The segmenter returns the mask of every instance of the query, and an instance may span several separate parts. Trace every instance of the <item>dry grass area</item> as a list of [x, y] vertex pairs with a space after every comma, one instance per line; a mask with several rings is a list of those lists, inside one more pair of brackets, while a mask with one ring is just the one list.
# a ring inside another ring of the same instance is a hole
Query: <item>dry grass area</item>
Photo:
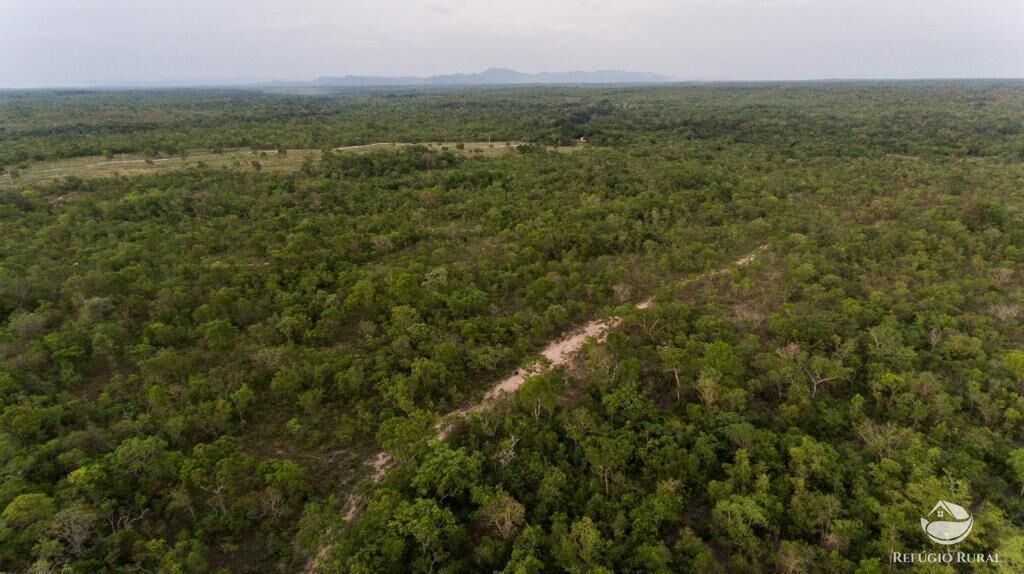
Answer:
[[19, 178], [13, 179], [8, 173], [0, 177], [0, 186], [21, 187], [67, 177], [76, 177], [87, 179], [109, 177], [117, 175], [128, 176], [166, 172], [197, 165], [201, 163], [214, 168], [224, 168], [251, 171], [257, 168], [252, 162], [258, 162], [261, 170], [270, 171], [285, 171], [297, 169], [308, 155], [318, 160], [321, 151], [301, 149], [289, 150], [283, 156], [275, 150], [257, 150], [245, 149], [213, 153], [206, 151], [195, 151], [184, 156], [147, 158], [139, 154], [119, 155], [112, 159], [101, 156], [89, 156], [34, 164], [21, 171]]
[[[251, 171], [256, 169], [254, 162], [258, 162], [260, 170], [271, 172], [298, 170], [307, 156], [318, 161], [321, 151], [313, 149], [290, 149], [283, 155], [274, 150], [235, 149], [213, 154], [206, 150], [190, 152], [184, 156], [147, 158], [139, 154], [125, 154], [110, 158], [102, 156], [88, 156], [33, 164], [22, 170], [16, 179], [9, 174], [0, 175], [0, 188], [21, 188], [67, 177], [76, 177], [87, 179], [121, 176], [143, 175], [171, 171], [204, 164], [209, 167]], [[422, 145], [438, 151], [445, 150], [469, 156], [496, 157], [513, 151], [525, 142], [511, 141], [454, 143], [429, 142], [418, 144], [385, 142], [339, 147], [335, 151], [357, 153], [413, 145]], [[565, 153], [574, 152], [585, 149], [585, 145], [552, 147], [547, 149]]]

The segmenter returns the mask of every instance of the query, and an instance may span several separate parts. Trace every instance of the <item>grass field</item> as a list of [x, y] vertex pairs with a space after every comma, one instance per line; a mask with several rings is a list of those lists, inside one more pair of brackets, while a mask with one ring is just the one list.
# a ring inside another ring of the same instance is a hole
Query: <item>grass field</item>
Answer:
[[[32, 164], [20, 171], [16, 177], [8, 173], [0, 175], [0, 187], [11, 188], [21, 188], [69, 177], [77, 177], [87, 179], [117, 176], [132, 176], [166, 172], [203, 164], [209, 167], [254, 171], [258, 162], [260, 170], [272, 172], [297, 170], [306, 158], [320, 159], [321, 151], [316, 149], [290, 149], [283, 155], [276, 150], [235, 149], [213, 154], [207, 150], [195, 150], [183, 156], [148, 158], [140, 154], [123, 154], [113, 158], [101, 156], [88, 156]], [[511, 141], [451, 143], [429, 142], [417, 144], [413, 143], [376, 143], [338, 147], [334, 151], [350, 153], [360, 153], [412, 145], [422, 145], [439, 151], [444, 150], [472, 156], [495, 157], [512, 151], [525, 142]], [[587, 146], [561, 146], [548, 149], [565, 153], [576, 152]]]
[[289, 150], [282, 156], [275, 150], [264, 151], [247, 149], [215, 153], [195, 151], [184, 156], [147, 158], [139, 154], [126, 154], [112, 159], [102, 156], [90, 156], [33, 164], [21, 171], [19, 177], [13, 178], [10, 173], [0, 176], [0, 185], [20, 187], [68, 177], [91, 178], [142, 175], [169, 171], [202, 164], [216, 168], [229, 168], [247, 170], [255, 169], [253, 162], [258, 162], [261, 169], [269, 171], [283, 171], [299, 168], [307, 155], [318, 159], [320, 150]]

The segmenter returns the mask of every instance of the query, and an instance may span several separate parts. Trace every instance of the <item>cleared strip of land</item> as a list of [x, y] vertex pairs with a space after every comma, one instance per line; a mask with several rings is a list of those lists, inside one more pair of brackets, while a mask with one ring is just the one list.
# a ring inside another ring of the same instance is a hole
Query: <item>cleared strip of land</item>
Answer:
[[[166, 172], [197, 165], [201, 163], [209, 167], [253, 171], [257, 169], [270, 172], [297, 170], [308, 156], [318, 161], [322, 152], [317, 149], [289, 149], [282, 153], [277, 150], [245, 149], [235, 149], [213, 154], [207, 150], [197, 150], [181, 156], [165, 157], [148, 157], [138, 154], [123, 154], [113, 158], [102, 156], [86, 156], [38, 163], [16, 170], [17, 177], [10, 172], [0, 175], [0, 188], [22, 188], [68, 177], [87, 179], [119, 176], [132, 176]], [[354, 153], [418, 145], [422, 145], [437, 151], [445, 150], [469, 156], [495, 157], [513, 151], [525, 142], [513, 141], [456, 142], [382, 142], [336, 147], [333, 151]], [[547, 148], [552, 150], [567, 153], [586, 149], [584, 145]]]
[[213, 168], [226, 168], [253, 171], [257, 167], [251, 162], [258, 162], [261, 170], [272, 171], [285, 171], [298, 169], [307, 155], [318, 159], [321, 151], [305, 149], [286, 150], [284, 155], [275, 150], [246, 150], [230, 150], [223, 153], [189, 153], [183, 156], [148, 158], [137, 154], [117, 156], [114, 160], [103, 156], [88, 156], [33, 164], [20, 171], [17, 179], [9, 173], [0, 176], [0, 187], [27, 187], [69, 177], [88, 179], [110, 177], [117, 175], [124, 176], [144, 175], [171, 171], [197, 165], [201, 163]]
[[[622, 323], [623, 317], [612, 317], [593, 320], [549, 343], [540, 353], [549, 361], [547, 368], [552, 369], [567, 365], [588, 340], [593, 340], [599, 343], [604, 341], [610, 331]], [[436, 425], [439, 439], [444, 440], [447, 436], [453, 425], [470, 414], [491, 408], [503, 397], [516, 392], [534, 373], [521, 368], [492, 387], [480, 402], [456, 410], [448, 414]], [[687, 283], [719, 276], [729, 272], [733, 268], [745, 266], [755, 261], [760, 254], [767, 249], [769, 245], [763, 245], [725, 266], [687, 279]], [[392, 458], [381, 450], [365, 463], [373, 468], [370, 477], [373, 482], [378, 482], [385, 476], [392, 463]], [[636, 309], [645, 309], [653, 303], [653, 296], [636, 304]], [[352, 519], [357, 514], [351, 507], [348, 514]]]

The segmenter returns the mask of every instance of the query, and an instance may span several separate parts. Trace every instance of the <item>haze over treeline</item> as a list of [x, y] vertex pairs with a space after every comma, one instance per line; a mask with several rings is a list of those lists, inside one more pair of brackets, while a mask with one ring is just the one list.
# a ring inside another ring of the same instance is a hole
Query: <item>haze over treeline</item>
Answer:
[[158, 83], [183, 84], [233, 84], [275, 80], [304, 81], [323, 76], [427, 76], [473, 72], [497, 66], [530, 73], [575, 70], [635, 70], [688, 80], [788, 80], [838, 78], [1024, 77], [1024, 41], [1019, 33], [1024, 5], [1014, 0], [982, 0], [966, 3], [949, 0], [834, 0], [813, 3], [806, 0], [639, 0], [628, 3], [594, 0], [500, 2], [455, 0], [416, 2], [409, 0], [352, 1], [300, 0], [290, 3], [230, 0], [207, 4], [193, 0], [159, 5], [112, 0], [36, 3], [1, 0], [0, 11], [0, 88]]

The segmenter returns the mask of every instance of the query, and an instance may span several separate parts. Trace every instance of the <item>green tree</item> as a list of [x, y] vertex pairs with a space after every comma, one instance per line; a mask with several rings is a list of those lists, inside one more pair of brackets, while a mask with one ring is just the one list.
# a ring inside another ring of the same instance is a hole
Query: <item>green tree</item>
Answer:
[[1010, 468], [1013, 472], [1016, 480], [1021, 486], [1020, 496], [1024, 497], [1024, 449], [1018, 449], [1013, 450], [1009, 455], [1007, 463]]
[[469, 492], [480, 480], [482, 464], [480, 452], [471, 454], [462, 448], [452, 451], [445, 442], [435, 441], [425, 455], [416, 470], [411, 482], [421, 496], [432, 496], [443, 502], [450, 497], [457, 497]]

